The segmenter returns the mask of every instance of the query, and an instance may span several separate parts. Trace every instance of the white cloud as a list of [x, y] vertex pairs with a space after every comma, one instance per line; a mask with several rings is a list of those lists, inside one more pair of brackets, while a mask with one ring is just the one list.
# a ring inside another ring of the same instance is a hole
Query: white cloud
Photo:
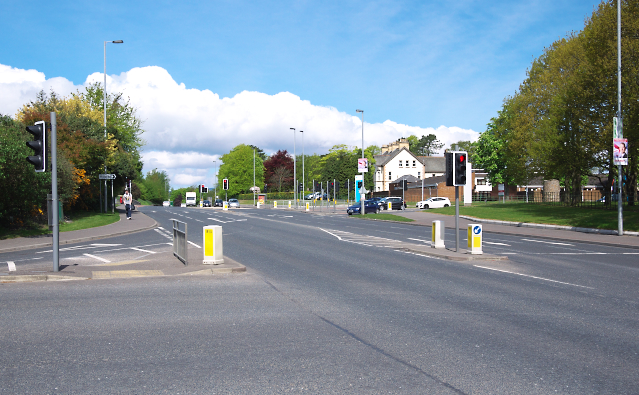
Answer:
[[[144, 171], [155, 169], [167, 171], [175, 187], [213, 182], [213, 161], [220, 165], [219, 157], [240, 143], [256, 145], [269, 154], [283, 148], [293, 152], [293, 133], [291, 127], [304, 131], [304, 135], [296, 134], [296, 153], [302, 153], [302, 139], [305, 153], [323, 153], [336, 144], [361, 147], [362, 130], [360, 118], [333, 108], [314, 105], [289, 92], [268, 95], [263, 93], [244, 91], [231, 98], [221, 98], [210, 90], [189, 89], [183, 84], [178, 84], [165, 69], [155, 66], [131, 69], [119, 75], [107, 77], [107, 92], [123, 92], [137, 110], [137, 115], [142, 119], [145, 132], [142, 136], [146, 143], [143, 153]], [[62, 77], [46, 79], [44, 74], [35, 70], [23, 70], [0, 65], [0, 88], [3, 94], [0, 100], [0, 114], [14, 114], [23, 105], [34, 99], [41, 89], [48, 93], [50, 89], [63, 96], [96, 82], [102, 83], [104, 77], [100, 72], [89, 75], [83, 86], [77, 86]], [[367, 146], [373, 144], [380, 146], [412, 134], [419, 136], [433, 134], [447, 146], [460, 140], [476, 140], [478, 134], [473, 130], [442, 126], [426, 128], [401, 124], [388, 120], [382, 123], [364, 124], [364, 141]]]

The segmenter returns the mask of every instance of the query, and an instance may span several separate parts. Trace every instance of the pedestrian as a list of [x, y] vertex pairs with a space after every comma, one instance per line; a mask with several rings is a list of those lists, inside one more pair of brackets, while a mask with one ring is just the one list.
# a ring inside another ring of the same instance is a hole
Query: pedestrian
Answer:
[[122, 198], [124, 202], [126, 210], [126, 215], [128, 220], [131, 220], [131, 210], [132, 200], [132, 196], [129, 192], [128, 189], [125, 189], [125, 192]]

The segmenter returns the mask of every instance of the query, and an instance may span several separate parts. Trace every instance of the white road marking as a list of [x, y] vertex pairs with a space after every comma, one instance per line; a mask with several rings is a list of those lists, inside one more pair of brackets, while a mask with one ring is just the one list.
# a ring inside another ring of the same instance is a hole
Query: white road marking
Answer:
[[198, 248], [202, 248], [200, 246], [190, 241], [188, 241], [188, 243], [193, 245]]
[[430, 240], [426, 240], [411, 238], [407, 238], [410, 240], [418, 241], [426, 243], [432, 244], [432, 241]]
[[511, 245], [503, 243], [493, 242], [481, 241], [485, 244], [494, 245], [507, 246], [511, 246]]
[[555, 245], [574, 246], [573, 244], [564, 243], [554, 242], [544, 241], [538, 240], [524, 239], [520, 239], [523, 241], [533, 242], [550, 244]]
[[119, 246], [123, 244], [106, 244], [96, 243], [91, 244], [94, 246], [106, 247], [109, 246]]
[[93, 255], [85, 253], [84, 256], [87, 256], [101, 261], [106, 263], [110, 263], [110, 261], [106, 259]]
[[551, 282], [567, 285], [584, 288], [591, 289], [595, 289], [595, 288], [564, 282], [559, 281], [540, 277], [529, 275], [514, 272], [498, 269], [487, 267], [476, 265], [473, 266], [475, 267], [504, 273], [517, 275]]
[[226, 223], [226, 221], [222, 221], [214, 218], [207, 218], [210, 220], [216, 221], [222, 223]]
[[8, 266], [8, 270], [11, 271], [16, 271], [16, 267], [14, 262], [12, 261], [7, 261]]
[[132, 247], [130, 249], [134, 250], [148, 253], [154, 254], [157, 252], [141, 249], [142, 248]]

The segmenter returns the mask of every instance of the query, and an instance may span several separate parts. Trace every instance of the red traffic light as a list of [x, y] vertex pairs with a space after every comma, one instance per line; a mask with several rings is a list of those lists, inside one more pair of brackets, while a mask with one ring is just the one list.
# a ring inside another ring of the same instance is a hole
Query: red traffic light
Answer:
[[463, 162], [464, 162], [465, 158], [465, 156], [463, 155], [458, 155], [458, 156], [460, 163]]

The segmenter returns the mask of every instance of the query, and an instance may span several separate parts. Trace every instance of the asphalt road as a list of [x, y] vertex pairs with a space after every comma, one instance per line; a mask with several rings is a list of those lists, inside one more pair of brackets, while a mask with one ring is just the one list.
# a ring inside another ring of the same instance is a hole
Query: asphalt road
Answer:
[[[248, 273], [206, 277], [111, 280], [58, 283], [8, 284], [0, 285], [0, 362], [0, 393], [348, 393], [491, 394], [498, 393], [639, 394], [638, 250], [508, 235], [484, 234], [484, 252], [508, 255], [509, 261], [459, 263], [389, 249], [392, 242], [429, 243], [431, 228], [326, 215], [314, 215], [286, 211], [242, 209], [224, 213], [220, 210], [150, 207], [141, 209], [169, 230], [171, 217], [188, 222], [190, 241], [201, 246], [203, 225], [223, 225], [225, 255], [247, 266]], [[160, 229], [78, 245], [60, 253], [61, 264], [83, 259], [99, 261], [120, 254], [147, 256], [168, 247], [166, 234]], [[49, 254], [33, 250], [0, 255], [0, 264], [12, 259], [18, 266], [49, 258]], [[454, 246], [454, 232], [446, 230], [447, 246]]]

